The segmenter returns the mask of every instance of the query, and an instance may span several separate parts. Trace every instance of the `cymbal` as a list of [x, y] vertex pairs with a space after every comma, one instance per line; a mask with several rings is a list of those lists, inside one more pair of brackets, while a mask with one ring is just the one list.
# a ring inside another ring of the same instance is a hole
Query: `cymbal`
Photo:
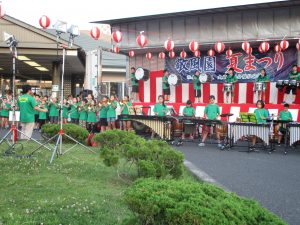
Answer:
[[226, 114], [222, 114], [219, 116], [224, 117], [229, 117], [234, 115], [232, 113], [228, 113]]

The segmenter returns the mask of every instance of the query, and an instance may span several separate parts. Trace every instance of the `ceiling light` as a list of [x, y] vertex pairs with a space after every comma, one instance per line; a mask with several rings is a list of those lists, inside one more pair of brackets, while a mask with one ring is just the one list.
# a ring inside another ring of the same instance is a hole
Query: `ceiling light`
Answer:
[[0, 71], [3, 71], [5, 69], [1, 68], [0, 67]]
[[40, 67], [41, 65], [33, 61], [25, 61], [23, 62], [31, 66], [36, 67]]
[[34, 67], [40, 71], [49, 71], [47, 68], [43, 67]]
[[23, 61], [29, 61], [30, 59], [28, 57], [24, 56], [18, 56], [17, 59]]

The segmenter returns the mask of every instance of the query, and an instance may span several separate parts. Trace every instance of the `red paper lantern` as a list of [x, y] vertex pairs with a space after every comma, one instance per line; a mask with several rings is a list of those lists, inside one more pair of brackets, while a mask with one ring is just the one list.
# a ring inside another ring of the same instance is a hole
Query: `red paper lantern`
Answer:
[[279, 44], [278, 44], [274, 46], [274, 51], [277, 53], [281, 51], [281, 48]]
[[296, 48], [299, 52], [300, 50], [300, 44], [298, 42], [296, 45]]
[[180, 57], [183, 59], [185, 59], [187, 56], [187, 54], [183, 49], [180, 53]]
[[195, 52], [194, 50], [194, 56], [196, 57], [200, 57], [201, 53], [200, 50], [196, 50]]
[[282, 51], [286, 50], [289, 46], [289, 42], [288, 41], [284, 39], [284, 41], [283, 39], [280, 43], [280, 47]]
[[122, 41], [122, 33], [119, 31], [115, 31], [112, 33], [112, 37], [114, 41], [114, 42], [118, 43]]
[[44, 15], [39, 19], [39, 22], [40, 26], [44, 29], [48, 28], [50, 25], [50, 20], [48, 16]]
[[223, 52], [225, 49], [225, 44], [221, 42], [217, 42], [214, 47], [215, 51], [217, 51], [219, 53]]
[[261, 47], [262, 52], [261, 53], [267, 52], [269, 49], [270, 48], [270, 44], [267, 42], [262, 42], [259, 47], [260, 49]]
[[146, 52], [146, 58], [149, 60], [153, 59], [152, 58], [152, 53], [148, 52], [147, 54]]
[[258, 49], [258, 50], [260, 53], [264, 53], [264, 52], [261, 47], [261, 44]]
[[245, 42], [242, 43], [242, 48], [246, 53], [250, 47], [250, 43], [245, 41]]
[[252, 50], [253, 50], [251, 46], [249, 49], [247, 49], [246, 53], [248, 54], [252, 54]]
[[113, 47], [113, 52], [118, 53], [120, 52], [120, 48], [116, 46]]
[[233, 51], [230, 49], [228, 49], [226, 52], [226, 56], [229, 58], [231, 55], [232, 57]]
[[130, 56], [128, 57], [132, 57], [131, 58], [135, 56], [135, 52], [132, 50], [130, 50], [128, 54]]
[[174, 46], [174, 41], [173, 41], [170, 39], [169, 39], [165, 41], [164, 46], [167, 51], [172, 51], [175, 45]]
[[138, 34], [138, 36], [136, 40], [137, 44], [142, 48], [146, 46], [148, 42], [148, 39], [147, 38], [143, 33], [142, 31], [139, 36]]
[[213, 57], [215, 55], [215, 51], [213, 49], [209, 49], [207, 53], [208, 56]]
[[158, 56], [160, 59], [165, 59], [165, 53], [164, 52], [160, 52]]
[[0, 18], [3, 18], [5, 15], [5, 9], [4, 11], [3, 5], [0, 4]]
[[93, 27], [90, 32], [90, 36], [94, 39], [97, 40], [100, 38], [100, 29], [97, 27]]
[[174, 51], [170, 51], [169, 54], [169, 58], [173, 59], [175, 56], [176, 55]]
[[197, 51], [199, 48], [200, 47], [198, 42], [196, 41], [191, 41], [189, 44], [189, 49], [193, 52]]

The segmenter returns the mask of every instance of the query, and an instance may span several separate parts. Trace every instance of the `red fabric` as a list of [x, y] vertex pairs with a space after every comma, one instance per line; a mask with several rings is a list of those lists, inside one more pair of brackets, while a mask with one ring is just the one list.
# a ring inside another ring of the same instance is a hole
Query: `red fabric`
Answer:
[[191, 82], [189, 85], [189, 99], [193, 102], [195, 102], [195, 97], [193, 85]]
[[143, 80], [139, 80], [139, 98], [141, 102], [144, 102], [144, 81]]
[[237, 84], [235, 85], [234, 96], [234, 102], [237, 103], [239, 102], [239, 85]]
[[249, 103], [253, 103], [253, 99], [254, 95], [253, 97], [254, 94], [253, 89], [254, 85], [253, 83], [249, 83], [247, 86], [247, 91], [246, 102]]
[[182, 102], [182, 85], [178, 85], [174, 88], [176, 88], [176, 97], [175, 95], [176, 99], [175, 97], [176, 102]]
[[278, 95], [277, 100], [278, 98], [277, 103], [282, 103], [283, 101], [285, 90], [285, 89], [284, 87], [282, 91], [279, 91], [278, 89]]
[[224, 103], [224, 99], [223, 86], [222, 84], [218, 84], [218, 103]]
[[203, 86], [203, 101], [204, 103], [208, 103], [209, 101], [210, 91], [210, 87], [209, 83], [204, 83]]
[[269, 103], [270, 99], [269, 101], [270, 91], [270, 84], [268, 81], [266, 84], [265, 99], [265, 103], [268, 104], [269, 104]]

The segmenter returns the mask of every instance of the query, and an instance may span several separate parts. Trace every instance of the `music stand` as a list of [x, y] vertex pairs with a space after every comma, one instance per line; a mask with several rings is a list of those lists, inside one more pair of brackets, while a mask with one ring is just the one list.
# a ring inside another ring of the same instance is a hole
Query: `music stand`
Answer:
[[[257, 123], [257, 119], [255, 113], [248, 113], [240, 112], [240, 114], [241, 122], [250, 123]], [[248, 138], [248, 150], [246, 151], [238, 151], [241, 152], [245, 152], [249, 153], [254, 151], [250, 151], [250, 143]], [[251, 136], [249, 134], [249, 130], [248, 133], [247, 137]], [[248, 129], [248, 130], [250, 129], [250, 125]]]
[[[38, 141], [31, 137], [28, 137], [27, 135], [17, 128], [16, 123], [16, 115], [15, 102], [16, 104], [15, 95], [15, 86], [16, 68], [17, 48], [18, 42], [13, 35], [8, 34], [4, 32], [4, 40], [9, 47], [12, 54], [13, 63], [12, 92], [12, 98], [13, 96], [12, 103], [12, 123], [11, 128], [3, 137], [0, 141], [0, 145], [6, 140], [7, 143], [9, 147], [5, 152], [5, 155], [9, 155], [14, 154], [13, 149], [15, 149], [17, 143], [18, 137], [18, 133], [20, 133], [29, 140], [31, 140], [41, 146], [38, 148], [44, 147], [51, 151], [52, 150]], [[12, 142], [9, 141], [8, 137], [11, 133], [12, 135]], [[30, 154], [26, 157], [29, 157], [33, 154]], [[23, 145], [22, 148], [23, 150]]]

